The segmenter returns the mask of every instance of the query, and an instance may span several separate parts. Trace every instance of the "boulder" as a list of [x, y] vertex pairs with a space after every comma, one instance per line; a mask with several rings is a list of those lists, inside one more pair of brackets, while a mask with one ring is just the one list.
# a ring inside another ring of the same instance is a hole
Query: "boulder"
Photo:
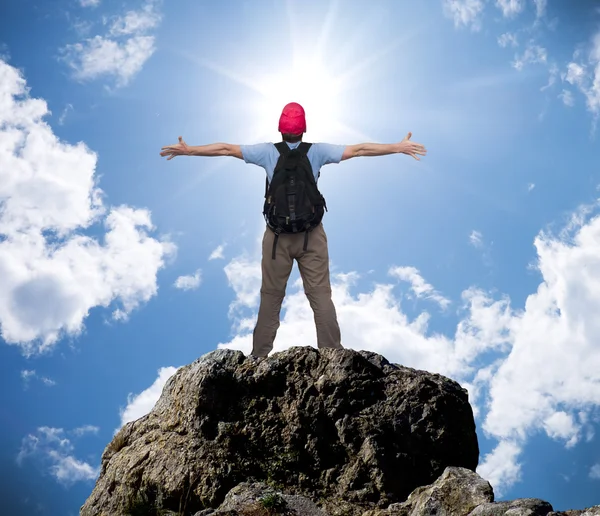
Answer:
[[354, 515], [404, 501], [415, 488], [431, 484], [450, 466], [476, 470], [479, 452], [473, 415], [466, 391], [456, 382], [442, 376], [389, 363], [383, 356], [368, 351], [316, 349], [307, 345], [275, 353], [257, 364], [239, 351], [219, 349], [178, 370], [168, 382], [151, 413], [122, 427], [103, 453], [100, 475], [90, 496], [81, 509], [81, 516], [126, 514], [134, 510], [171, 511], [187, 516], [206, 509], [217, 509], [232, 489], [242, 483], [260, 482], [287, 495], [297, 495], [313, 501], [325, 513]]
[[515, 500], [484, 504], [479, 506], [468, 515], [470, 516], [547, 516], [553, 509], [551, 504], [542, 500], [534, 498], [526, 498]]
[[226, 496], [222, 504], [215, 509], [206, 509], [198, 512], [193, 516], [212, 516], [239, 515], [268, 516], [277, 513], [292, 516], [328, 516], [313, 501], [301, 495], [291, 495], [275, 489], [262, 482], [243, 482], [231, 490]]
[[363, 516], [468, 516], [476, 507], [494, 501], [494, 494], [491, 485], [476, 473], [468, 469], [457, 467], [448, 467], [438, 479], [430, 485], [419, 487], [413, 491], [405, 502], [390, 504], [385, 510], [374, 510], [365, 512]]
[[552, 512], [548, 513], [548, 516], [600, 516], [600, 504], [595, 506], [581, 510], [570, 510], [558, 512]]

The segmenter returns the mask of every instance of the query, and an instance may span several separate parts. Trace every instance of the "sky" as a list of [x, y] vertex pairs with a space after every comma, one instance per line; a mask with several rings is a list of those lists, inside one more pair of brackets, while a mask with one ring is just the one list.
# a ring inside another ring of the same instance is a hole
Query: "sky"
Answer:
[[[216, 2], [181, 0], [172, 6], [157, 0], [10, 0], [0, 3], [0, 424], [0, 499], [14, 514], [74, 516], [93, 489], [103, 450], [121, 426], [150, 412], [168, 378], [180, 367], [219, 347], [249, 352], [258, 306], [264, 170], [234, 158], [160, 157], [160, 149], [182, 137], [192, 146], [217, 142], [240, 144], [278, 141], [277, 120], [286, 102], [301, 102], [307, 113], [306, 141], [342, 144], [400, 142], [408, 132], [429, 151], [420, 162], [403, 155], [358, 158], [322, 167], [319, 185], [330, 209], [323, 220], [329, 243], [333, 295], [345, 347], [379, 352], [392, 362], [449, 376], [467, 388], [475, 416], [480, 449], [478, 473], [493, 485], [498, 501], [533, 496], [550, 502], [555, 510], [580, 509], [600, 503], [600, 319], [600, 127], [600, 7], [596, 1], [518, 0], [242, 1]], [[313, 317], [294, 265], [273, 352], [293, 346], [317, 346]]]

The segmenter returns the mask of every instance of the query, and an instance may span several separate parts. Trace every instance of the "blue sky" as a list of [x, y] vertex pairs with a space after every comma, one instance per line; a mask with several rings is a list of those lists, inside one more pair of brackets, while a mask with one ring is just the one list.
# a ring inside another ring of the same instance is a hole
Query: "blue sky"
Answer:
[[[481, 454], [478, 472], [493, 484], [498, 498], [539, 497], [552, 503], [556, 511], [599, 504], [600, 458], [598, 443], [600, 388], [600, 220], [599, 216], [600, 12], [593, 1], [498, 0], [235, 2], [222, 3], [181, 0], [175, 8], [154, 0], [24, 0], [0, 4], [0, 375], [2, 382], [0, 469], [2, 506], [19, 514], [75, 515], [93, 487], [102, 452], [117, 428], [149, 411], [174, 370], [221, 346], [249, 353], [258, 300], [264, 171], [234, 158], [159, 158], [160, 148], [182, 137], [190, 144], [277, 141], [277, 119], [285, 102], [300, 101], [307, 111], [307, 140], [344, 144], [400, 141], [409, 130], [429, 151], [420, 163], [404, 155], [357, 159], [323, 167], [319, 186], [329, 206], [324, 223], [329, 239], [334, 297], [345, 347], [373, 350], [398, 363], [447, 375], [467, 386], [476, 415]], [[293, 268], [274, 351], [294, 345], [317, 345], [312, 315]]]

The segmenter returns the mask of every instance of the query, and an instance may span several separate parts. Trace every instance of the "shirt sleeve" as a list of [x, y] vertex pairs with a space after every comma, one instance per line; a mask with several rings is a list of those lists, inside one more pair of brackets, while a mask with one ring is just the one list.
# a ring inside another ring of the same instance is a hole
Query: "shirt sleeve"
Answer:
[[323, 143], [316, 143], [311, 146], [314, 148], [315, 156], [315, 161], [320, 164], [319, 168], [324, 165], [333, 163], [336, 164], [341, 161], [346, 145], [342, 145]]
[[273, 145], [269, 143], [258, 143], [260, 144], [246, 145], [241, 145], [242, 157], [246, 163], [258, 165], [266, 169], [268, 165], [268, 159]]

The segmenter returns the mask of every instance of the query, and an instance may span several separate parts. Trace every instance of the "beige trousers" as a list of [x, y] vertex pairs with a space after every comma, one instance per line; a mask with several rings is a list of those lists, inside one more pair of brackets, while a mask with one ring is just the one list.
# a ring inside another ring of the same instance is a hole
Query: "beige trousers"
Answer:
[[272, 350], [277, 331], [280, 325], [280, 310], [285, 295], [287, 283], [292, 270], [294, 258], [297, 261], [305, 292], [314, 314], [318, 347], [342, 349], [340, 331], [335, 308], [332, 301], [331, 294], [327, 237], [322, 224], [309, 231], [307, 250], [303, 251], [305, 233], [287, 234], [279, 234], [276, 250], [276, 258], [272, 260], [272, 251], [275, 234], [267, 225], [262, 244], [262, 282], [260, 294], [260, 304], [257, 322], [253, 334], [253, 346], [252, 355], [265, 358]]

